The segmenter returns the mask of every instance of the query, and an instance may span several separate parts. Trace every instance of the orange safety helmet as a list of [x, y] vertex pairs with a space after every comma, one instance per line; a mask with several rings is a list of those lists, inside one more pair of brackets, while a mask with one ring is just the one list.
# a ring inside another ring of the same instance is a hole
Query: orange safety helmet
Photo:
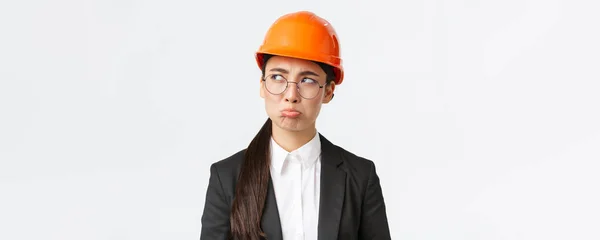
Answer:
[[344, 75], [340, 53], [340, 48], [337, 35], [334, 29], [328, 21], [309, 11], [300, 11], [280, 16], [271, 26], [267, 32], [263, 42], [255, 56], [257, 62], [260, 69], [262, 69], [263, 59], [263, 54], [267, 54], [297, 58], [319, 62], [327, 64], [333, 67], [335, 75], [335, 82], [337, 86], [342, 83]]

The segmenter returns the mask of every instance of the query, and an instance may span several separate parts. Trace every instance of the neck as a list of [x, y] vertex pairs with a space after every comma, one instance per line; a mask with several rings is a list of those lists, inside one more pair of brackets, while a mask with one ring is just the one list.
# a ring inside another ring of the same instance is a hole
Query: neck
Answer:
[[307, 143], [314, 138], [317, 132], [315, 127], [309, 128], [305, 130], [299, 131], [288, 131], [280, 128], [273, 124], [272, 129], [272, 136], [275, 142], [288, 152], [291, 152], [299, 148]]

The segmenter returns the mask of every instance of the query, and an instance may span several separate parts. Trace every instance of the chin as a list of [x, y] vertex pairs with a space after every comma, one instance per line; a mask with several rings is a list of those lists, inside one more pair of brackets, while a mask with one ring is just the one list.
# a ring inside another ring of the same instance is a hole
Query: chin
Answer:
[[294, 132], [298, 132], [306, 129], [310, 124], [307, 124], [306, 121], [301, 118], [295, 118], [279, 117], [278, 116], [277, 121], [273, 121], [273, 123], [283, 130]]

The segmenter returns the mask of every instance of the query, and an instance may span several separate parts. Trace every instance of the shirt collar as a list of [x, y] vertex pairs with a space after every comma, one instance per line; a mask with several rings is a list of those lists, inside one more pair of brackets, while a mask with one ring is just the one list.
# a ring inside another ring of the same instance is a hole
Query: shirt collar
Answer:
[[308, 142], [299, 148], [290, 152], [287, 151], [274, 141], [275, 140], [271, 137], [270, 145], [271, 153], [271, 169], [274, 170], [278, 175], [285, 169], [286, 163], [289, 160], [288, 155], [295, 157], [303, 163], [303, 167], [308, 167], [315, 163], [321, 153], [321, 144], [318, 131], [313, 138]]

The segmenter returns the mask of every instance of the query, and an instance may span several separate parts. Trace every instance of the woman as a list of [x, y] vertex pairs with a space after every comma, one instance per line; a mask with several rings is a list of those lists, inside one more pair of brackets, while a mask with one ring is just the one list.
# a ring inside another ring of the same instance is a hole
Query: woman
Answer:
[[260, 86], [260, 95], [264, 100], [268, 119], [247, 148], [211, 165], [210, 177], [202, 219], [201, 240], [232, 239], [267, 239], [271, 240], [310, 239], [328, 240], [335, 239], [390, 239], [385, 206], [379, 181], [372, 161], [355, 155], [333, 144], [317, 132], [315, 123], [323, 103], [327, 103], [333, 99], [335, 86], [341, 84], [344, 76], [340, 56], [338, 40], [335, 31], [327, 21], [310, 12], [303, 11], [283, 15], [270, 27], [262, 45], [256, 55], [258, 65], [262, 71]]

